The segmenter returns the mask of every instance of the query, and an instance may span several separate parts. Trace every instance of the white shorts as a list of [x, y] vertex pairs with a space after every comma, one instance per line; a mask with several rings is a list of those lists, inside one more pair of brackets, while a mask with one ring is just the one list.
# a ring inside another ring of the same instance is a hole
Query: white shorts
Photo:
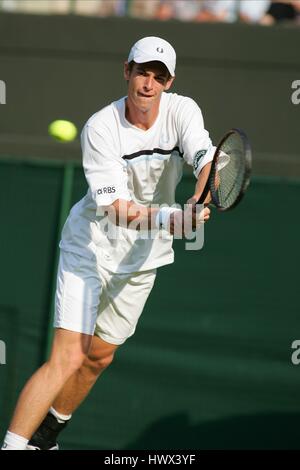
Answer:
[[55, 309], [54, 327], [66, 329], [91, 335], [95, 334], [108, 343], [119, 345], [124, 343], [126, 339], [134, 334], [137, 323], [154, 283], [156, 275], [156, 269], [140, 272], [125, 274], [112, 273], [97, 264], [96, 259], [88, 259], [72, 253], [61, 250], [58, 270]]

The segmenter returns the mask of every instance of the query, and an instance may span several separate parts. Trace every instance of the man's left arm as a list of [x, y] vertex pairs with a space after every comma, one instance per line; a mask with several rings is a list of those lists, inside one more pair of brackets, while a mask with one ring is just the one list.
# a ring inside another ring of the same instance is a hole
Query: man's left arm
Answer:
[[[184, 157], [187, 164], [193, 167], [193, 172], [197, 180], [195, 187], [194, 194], [188, 199], [187, 203], [196, 203], [202, 194], [207, 182], [211, 167], [211, 162], [212, 162], [216, 147], [213, 146], [208, 132], [204, 127], [204, 123], [201, 111], [199, 107], [193, 99], [186, 98], [178, 115], [179, 124], [178, 125], [180, 138], [180, 142]], [[207, 205], [211, 199], [209, 192], [204, 202]]]
[[[195, 187], [194, 194], [188, 199], [187, 203], [192, 204], [196, 204], [199, 200], [205, 188], [209, 175], [211, 168], [211, 162], [209, 162], [203, 167], [198, 176], [198, 178]], [[203, 203], [205, 205], [209, 204], [211, 201], [211, 195], [210, 190], [207, 194]]]

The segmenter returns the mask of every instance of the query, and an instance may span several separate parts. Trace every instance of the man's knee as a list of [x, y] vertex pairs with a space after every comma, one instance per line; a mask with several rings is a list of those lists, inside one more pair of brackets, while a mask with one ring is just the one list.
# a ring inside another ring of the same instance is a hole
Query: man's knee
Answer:
[[82, 365], [86, 357], [91, 344], [92, 338], [90, 335], [79, 333], [61, 329], [56, 329], [50, 358], [48, 362], [50, 366], [52, 366], [60, 373], [64, 376], [69, 376], [78, 370]]
[[99, 355], [91, 353], [86, 358], [83, 363], [83, 366], [87, 367], [94, 375], [98, 375], [108, 367], [112, 362], [114, 357], [114, 353], [110, 353], [105, 355]]
[[80, 351], [72, 350], [65, 349], [65, 350], [59, 352], [56, 356], [51, 358], [49, 362], [50, 365], [55, 366], [56, 370], [60, 370], [63, 375], [70, 376], [75, 372], [80, 369], [85, 360], [87, 356]]
[[86, 358], [83, 364], [85, 371], [86, 372], [95, 376], [99, 376], [111, 363], [113, 361], [114, 355], [118, 347], [117, 345], [111, 344], [103, 340], [99, 336], [94, 336], [92, 340], [90, 348]]

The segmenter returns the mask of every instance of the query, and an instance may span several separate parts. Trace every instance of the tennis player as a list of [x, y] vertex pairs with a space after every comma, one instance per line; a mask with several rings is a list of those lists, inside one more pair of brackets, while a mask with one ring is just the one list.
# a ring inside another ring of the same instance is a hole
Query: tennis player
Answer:
[[[73, 207], [64, 227], [60, 244], [61, 253], [58, 271], [54, 327], [55, 331], [51, 354], [48, 360], [27, 382], [21, 393], [2, 447], [7, 450], [58, 450], [57, 435], [67, 425], [73, 412], [87, 395], [98, 378], [111, 362], [118, 347], [134, 334], [137, 323], [154, 283], [157, 268], [173, 262], [172, 240], [176, 227], [184, 232], [184, 213], [180, 208], [171, 207], [175, 202], [175, 189], [181, 178], [184, 161], [193, 166], [196, 179], [195, 192], [190, 198], [188, 207], [197, 200], [205, 184], [215, 149], [204, 126], [201, 112], [197, 104], [190, 98], [166, 92], [170, 89], [175, 77], [176, 53], [167, 41], [157, 37], [145, 37], [134, 44], [124, 65], [124, 76], [128, 86], [128, 94], [99, 111], [88, 120], [82, 132], [83, 167], [89, 188], [85, 197]], [[192, 210], [193, 228], [209, 219], [210, 209], [203, 208], [200, 217]]]

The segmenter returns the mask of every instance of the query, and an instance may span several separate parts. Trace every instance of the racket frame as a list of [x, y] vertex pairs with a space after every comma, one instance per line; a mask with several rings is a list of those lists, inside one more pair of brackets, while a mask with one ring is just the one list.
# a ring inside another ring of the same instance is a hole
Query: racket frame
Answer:
[[[252, 166], [252, 153], [250, 144], [247, 136], [244, 131], [238, 128], [233, 128], [227, 132], [220, 142], [217, 147], [213, 158], [210, 173], [206, 185], [200, 198], [198, 202], [202, 204], [210, 190], [211, 194], [212, 202], [217, 209], [222, 212], [230, 210], [237, 206], [240, 202], [244, 195], [249, 185]], [[242, 183], [240, 191], [236, 199], [233, 204], [229, 207], [223, 207], [218, 204], [217, 190], [215, 187], [215, 178], [217, 170], [217, 166], [216, 162], [223, 145], [230, 135], [235, 134], [233, 133], [238, 133], [242, 141], [244, 149], [245, 169]]]

